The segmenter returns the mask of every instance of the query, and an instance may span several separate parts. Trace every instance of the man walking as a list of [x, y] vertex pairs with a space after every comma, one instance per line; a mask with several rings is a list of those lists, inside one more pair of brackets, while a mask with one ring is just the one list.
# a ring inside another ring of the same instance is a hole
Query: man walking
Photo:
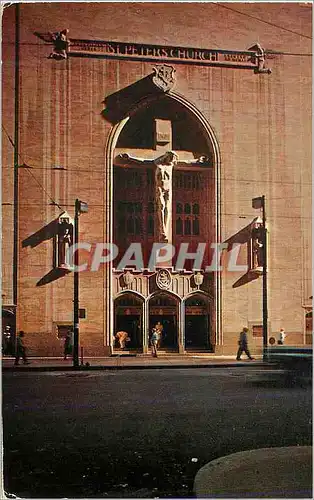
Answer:
[[23, 339], [25, 334], [24, 331], [20, 331], [17, 337], [16, 342], [16, 348], [15, 361], [14, 365], [18, 365], [21, 356], [23, 360], [23, 364], [29, 364], [29, 363], [26, 356], [26, 347], [25, 347]]
[[156, 328], [153, 328], [153, 332], [151, 337], [152, 355], [153, 357], [157, 357], [157, 350], [158, 344], [160, 337], [159, 332]]
[[245, 326], [240, 334], [239, 340], [238, 342], [239, 346], [236, 359], [239, 361], [240, 359], [241, 361], [241, 356], [243, 352], [243, 350], [250, 360], [251, 360], [255, 359], [252, 357], [248, 348], [248, 340], [247, 336], [248, 328], [246, 327]]

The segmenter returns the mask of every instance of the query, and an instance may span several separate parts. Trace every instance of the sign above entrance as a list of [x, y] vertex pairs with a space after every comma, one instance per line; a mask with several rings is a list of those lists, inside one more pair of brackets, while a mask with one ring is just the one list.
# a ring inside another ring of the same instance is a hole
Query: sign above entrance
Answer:
[[[258, 44], [245, 51], [238, 51], [219, 49], [210, 49], [190, 47], [172, 46], [131, 43], [111, 41], [93, 40], [73, 39], [67, 38], [68, 30], [61, 30], [63, 31], [52, 33], [44, 33], [34, 32], [35, 35], [54, 46], [49, 58], [61, 60], [71, 56], [78, 57], [108, 58], [134, 60], [161, 61], [166, 62], [195, 64], [211, 66], [234, 67], [245, 69], [252, 69], [257, 73], [270, 73], [271, 69], [265, 68], [265, 50]], [[62, 57], [59, 55], [62, 50]], [[61, 50], [60, 43], [62, 44]]]

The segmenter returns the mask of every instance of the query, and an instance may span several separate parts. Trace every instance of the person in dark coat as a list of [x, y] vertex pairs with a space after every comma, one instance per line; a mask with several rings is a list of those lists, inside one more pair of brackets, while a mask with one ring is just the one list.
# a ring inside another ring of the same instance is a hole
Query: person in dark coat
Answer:
[[72, 349], [73, 345], [72, 340], [72, 330], [68, 331], [64, 340], [64, 360], [66, 360], [68, 355], [71, 355], [72, 353]]
[[252, 357], [248, 348], [248, 338], [247, 336], [248, 328], [246, 327], [245, 326], [240, 334], [240, 335], [238, 343], [239, 346], [236, 359], [239, 361], [243, 352], [243, 350], [250, 360], [251, 360], [255, 359]]
[[24, 331], [20, 331], [17, 337], [16, 342], [15, 364], [16, 366], [17, 364], [18, 366], [20, 357], [22, 357], [24, 365], [25, 364], [29, 364], [29, 363], [26, 356], [26, 348], [24, 344], [24, 340], [23, 340], [25, 335]]

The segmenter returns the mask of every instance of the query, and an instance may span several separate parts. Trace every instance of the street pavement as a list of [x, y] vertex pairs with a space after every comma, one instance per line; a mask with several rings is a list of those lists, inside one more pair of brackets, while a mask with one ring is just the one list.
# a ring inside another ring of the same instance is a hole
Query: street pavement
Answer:
[[19, 369], [3, 372], [4, 472], [5, 488], [7, 492], [26, 498], [162, 498], [193, 496], [193, 484], [197, 471], [211, 460], [233, 453], [250, 449], [280, 446], [299, 446], [310, 445], [312, 441], [312, 387], [286, 387], [277, 380], [274, 384], [252, 384], [252, 373], [258, 376], [263, 368], [253, 364], [190, 369], [186, 367], [169, 370], [163, 368], [145, 369], [78, 371], [26, 371]]

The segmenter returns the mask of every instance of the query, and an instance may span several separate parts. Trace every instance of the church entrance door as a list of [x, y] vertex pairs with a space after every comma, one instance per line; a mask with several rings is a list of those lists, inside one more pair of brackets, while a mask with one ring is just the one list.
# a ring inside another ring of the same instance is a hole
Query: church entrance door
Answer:
[[201, 350], [212, 351], [213, 349], [211, 344], [209, 322], [209, 307], [205, 299], [198, 297], [195, 297], [187, 299], [185, 309], [185, 350]]
[[[126, 344], [125, 350], [132, 350], [141, 351], [143, 347], [143, 305], [141, 300], [129, 294], [128, 295], [120, 297], [115, 301], [115, 329], [114, 334], [120, 331], [126, 331], [130, 340]], [[113, 345], [114, 348], [118, 348], [118, 343], [114, 340]]]
[[149, 307], [149, 339], [151, 336], [152, 330], [159, 322], [162, 326], [162, 335], [159, 343], [159, 347], [161, 350], [172, 351], [178, 351], [178, 301], [169, 295], [170, 296], [159, 294], [150, 300]]

